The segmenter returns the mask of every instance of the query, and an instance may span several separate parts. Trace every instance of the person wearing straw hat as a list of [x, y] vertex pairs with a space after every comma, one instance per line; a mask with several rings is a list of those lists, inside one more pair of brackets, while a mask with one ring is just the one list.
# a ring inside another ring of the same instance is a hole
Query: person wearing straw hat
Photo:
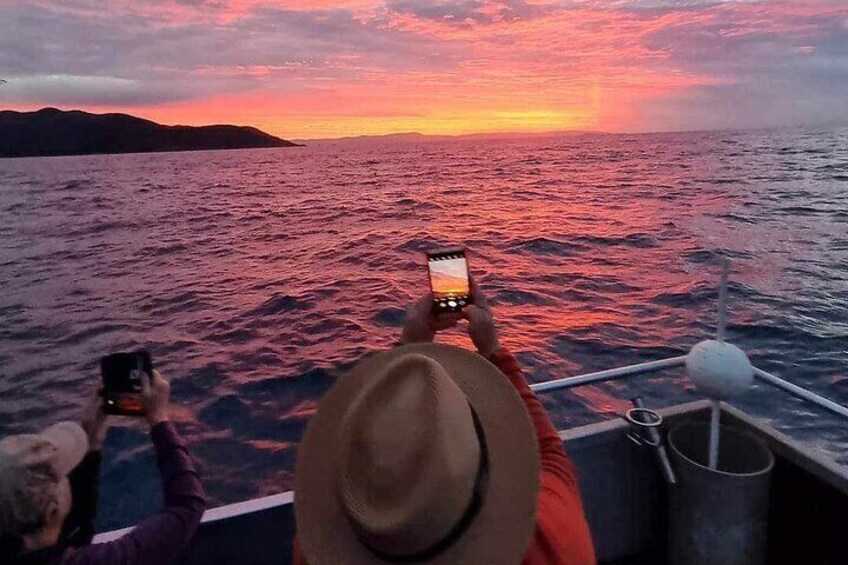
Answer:
[[105, 439], [107, 424], [99, 391], [92, 398], [84, 412], [81, 425], [73, 422], [61, 422], [37, 434], [14, 435], [0, 439], [0, 561], [3, 565], [46, 564], [77, 565], [153, 565], [173, 563], [192, 538], [205, 508], [205, 496], [199, 479], [183, 442], [168, 418], [170, 385], [157, 371], [151, 380], [143, 375], [143, 399], [163, 481], [165, 508], [137, 525], [129, 534], [108, 543], [89, 545], [93, 538], [101, 448]]
[[432, 296], [425, 296], [408, 309], [400, 346], [365, 358], [327, 392], [310, 422], [299, 450], [295, 482], [295, 515], [297, 530], [293, 556], [295, 565], [398, 563], [513, 565], [551, 563], [566, 565], [589, 565], [596, 559], [579, 492], [577, 474], [546, 412], [525, 381], [515, 358], [500, 344], [488, 302], [472, 280], [474, 303], [462, 313], [477, 352], [433, 342], [436, 332], [455, 326], [461, 317], [432, 318]]

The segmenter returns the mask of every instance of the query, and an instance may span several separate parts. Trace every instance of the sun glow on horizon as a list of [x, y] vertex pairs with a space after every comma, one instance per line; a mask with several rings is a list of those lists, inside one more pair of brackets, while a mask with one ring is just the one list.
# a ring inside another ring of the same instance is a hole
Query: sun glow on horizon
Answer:
[[[445, 135], [450, 136], [470, 134], [527, 133], [540, 133], [554, 131], [583, 130], [595, 130], [597, 121], [589, 117], [559, 112], [541, 111], [528, 111], [456, 112], [444, 111], [429, 115], [417, 117], [407, 117], [365, 118], [351, 117], [337, 118], [330, 127], [317, 120], [314, 125], [304, 124], [301, 139], [343, 137], [362, 135], [387, 135], [412, 132], [427, 135]], [[262, 124], [263, 128], [269, 131], [285, 132], [291, 130], [291, 124], [272, 119]]]

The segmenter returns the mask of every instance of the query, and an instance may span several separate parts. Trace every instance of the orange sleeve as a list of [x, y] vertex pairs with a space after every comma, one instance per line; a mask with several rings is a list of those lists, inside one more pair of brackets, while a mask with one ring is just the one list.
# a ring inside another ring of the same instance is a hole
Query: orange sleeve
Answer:
[[594, 548], [582, 504], [576, 469], [567, 455], [557, 432], [542, 404], [526, 383], [516, 359], [508, 350], [501, 348], [490, 356], [490, 361], [497, 366], [515, 387], [526, 407], [537, 435], [541, 464], [540, 491], [536, 530], [524, 560], [525, 565], [547, 564], [568, 565], [588, 565], [596, 563]]
[[301, 552], [298, 540], [295, 534], [295, 538], [293, 542], [292, 557], [292, 565], [307, 565], [306, 561]]

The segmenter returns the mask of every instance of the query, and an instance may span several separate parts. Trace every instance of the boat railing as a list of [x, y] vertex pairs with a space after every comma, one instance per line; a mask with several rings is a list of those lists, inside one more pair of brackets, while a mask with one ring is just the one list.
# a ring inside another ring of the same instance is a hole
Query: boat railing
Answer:
[[[529, 386], [535, 393], [542, 393], [568, 389], [636, 376], [654, 373], [664, 370], [685, 366], [686, 356], [677, 356], [668, 358], [625, 366], [532, 384]], [[292, 504], [295, 494], [290, 491], [257, 499], [253, 499], [208, 510], [204, 516], [203, 523], [216, 522]], [[848, 408], [760, 369], [754, 368], [755, 377], [762, 381], [834, 413], [848, 420]], [[96, 541], [100, 543], [114, 540], [128, 532], [131, 528], [121, 529], [96, 535]]]
[[[656, 372], [667, 369], [686, 365], [688, 355], [683, 355], [580, 375], [533, 384], [529, 387], [535, 392], [539, 393], [570, 388]], [[848, 408], [831, 400], [756, 367], [752, 367], [754, 378], [827, 410], [843, 418], [848, 419]], [[719, 286], [718, 319], [716, 338], [719, 342], [725, 341], [728, 318], [728, 284], [730, 273], [730, 263], [726, 261], [722, 272]], [[714, 399], [714, 416], [718, 416], [718, 401]]]
[[[571, 388], [635, 376], [653, 373], [685, 365], [686, 359], [685, 355], [630, 365], [569, 377], [532, 384], [530, 388], [536, 393], [540, 393]], [[848, 420], [848, 408], [831, 400], [776, 376], [759, 368], [754, 367], [754, 377], [760, 381], [770, 385], [827, 410]]]

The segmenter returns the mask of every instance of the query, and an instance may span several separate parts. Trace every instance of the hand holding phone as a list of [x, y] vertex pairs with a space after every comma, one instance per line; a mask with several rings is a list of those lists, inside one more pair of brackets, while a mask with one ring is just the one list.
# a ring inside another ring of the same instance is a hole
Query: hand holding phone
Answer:
[[133, 352], [114, 353], [101, 359], [101, 373], [103, 385], [103, 410], [106, 414], [136, 416], [144, 416], [147, 412], [142, 396], [142, 374], [152, 379], [153, 369], [150, 354], [146, 351], [140, 350]]
[[91, 395], [83, 410], [80, 420], [80, 425], [86, 433], [89, 443], [89, 452], [96, 452], [102, 449], [105, 439], [108, 427], [107, 415], [104, 411], [104, 402], [101, 384]]
[[446, 330], [456, 326], [462, 316], [461, 314], [446, 314], [436, 317], [433, 311], [433, 298], [429, 292], [408, 306], [405, 317], [400, 344], [423, 343], [429, 343], [434, 340], [436, 332]]
[[436, 315], [461, 313], [465, 307], [473, 303], [465, 247], [454, 247], [435, 250], [427, 253], [428, 268], [433, 302], [433, 311]]
[[145, 418], [152, 427], [169, 419], [170, 399], [170, 384], [158, 371], [154, 370], [152, 378], [142, 376], [142, 397], [146, 410]]
[[464, 312], [465, 316], [468, 321], [468, 330], [469, 336], [480, 354], [487, 358], [500, 348], [498, 332], [495, 326], [492, 311], [485, 296], [472, 278], [471, 285], [472, 294], [475, 298], [475, 303], [467, 307]]

